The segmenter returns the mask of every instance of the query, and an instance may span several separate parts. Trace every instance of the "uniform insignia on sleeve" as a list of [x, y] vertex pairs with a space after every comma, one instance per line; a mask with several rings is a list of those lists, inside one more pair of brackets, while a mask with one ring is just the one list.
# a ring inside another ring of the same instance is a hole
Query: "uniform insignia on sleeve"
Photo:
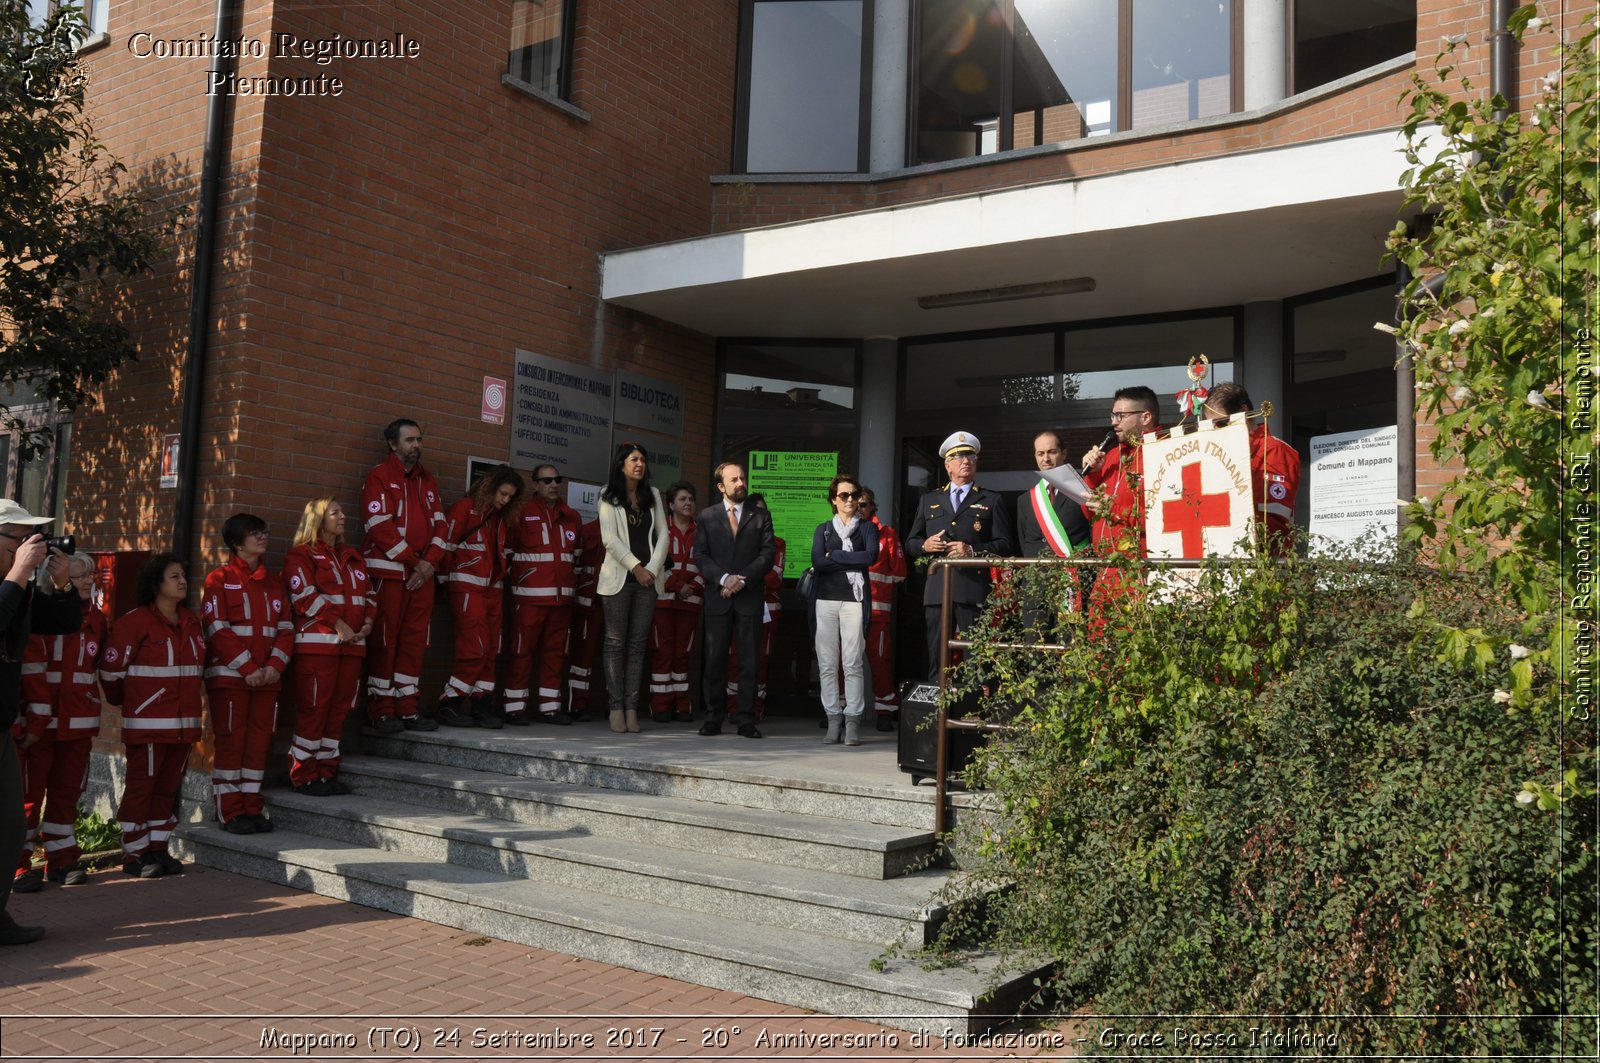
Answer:
[[374, 500], [369, 503], [367, 508], [370, 513], [377, 513], [381, 511], [381, 502], [377, 500]]

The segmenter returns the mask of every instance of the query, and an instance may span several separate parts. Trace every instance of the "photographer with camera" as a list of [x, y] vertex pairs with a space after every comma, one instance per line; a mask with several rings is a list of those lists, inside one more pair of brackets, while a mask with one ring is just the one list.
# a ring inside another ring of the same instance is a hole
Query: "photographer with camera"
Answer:
[[[54, 518], [33, 516], [12, 499], [0, 499], [0, 569], [7, 573], [0, 583], [0, 867], [17, 868], [26, 831], [20, 765], [11, 730], [21, 704], [21, 667], [30, 634], [71, 634], [82, 627], [84, 603], [69, 587], [67, 557], [73, 546], [71, 540], [48, 539], [34, 530]], [[11, 894], [12, 876], [0, 874], [0, 946], [31, 943], [45, 936], [45, 928], [19, 926], [5, 910]], [[46, 569], [54, 592], [44, 592], [32, 586], [39, 569]]]

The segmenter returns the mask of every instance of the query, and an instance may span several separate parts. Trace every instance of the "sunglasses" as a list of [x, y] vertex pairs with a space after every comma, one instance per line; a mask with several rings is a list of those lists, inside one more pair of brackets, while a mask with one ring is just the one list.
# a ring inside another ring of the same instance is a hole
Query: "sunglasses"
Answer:
[[840, 500], [856, 500], [860, 495], [856, 492], [840, 491], [834, 496]]
[[565, 482], [563, 476], [558, 476], [553, 477], [547, 476], [535, 477], [536, 482], [547, 485], [554, 484], [561, 484]]

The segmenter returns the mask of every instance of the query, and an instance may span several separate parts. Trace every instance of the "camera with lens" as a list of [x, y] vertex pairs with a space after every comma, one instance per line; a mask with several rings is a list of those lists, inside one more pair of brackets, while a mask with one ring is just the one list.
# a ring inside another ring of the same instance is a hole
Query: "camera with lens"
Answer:
[[76, 545], [74, 536], [55, 536], [45, 538], [45, 545], [51, 550], [70, 556], [75, 554]]

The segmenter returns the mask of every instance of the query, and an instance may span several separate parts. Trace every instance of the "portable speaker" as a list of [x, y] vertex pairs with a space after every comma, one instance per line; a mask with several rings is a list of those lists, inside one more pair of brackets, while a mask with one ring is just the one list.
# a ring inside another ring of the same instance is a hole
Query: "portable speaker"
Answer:
[[[908, 681], [901, 686], [897, 743], [898, 762], [901, 770], [911, 775], [913, 785], [935, 777], [937, 752], [935, 726], [939, 688], [936, 683]], [[974, 752], [987, 738], [985, 731], [950, 731], [947, 736], [948, 749], [947, 774], [952, 775], [963, 769]], [[962, 716], [971, 706], [958, 704], [950, 709], [953, 716]]]

